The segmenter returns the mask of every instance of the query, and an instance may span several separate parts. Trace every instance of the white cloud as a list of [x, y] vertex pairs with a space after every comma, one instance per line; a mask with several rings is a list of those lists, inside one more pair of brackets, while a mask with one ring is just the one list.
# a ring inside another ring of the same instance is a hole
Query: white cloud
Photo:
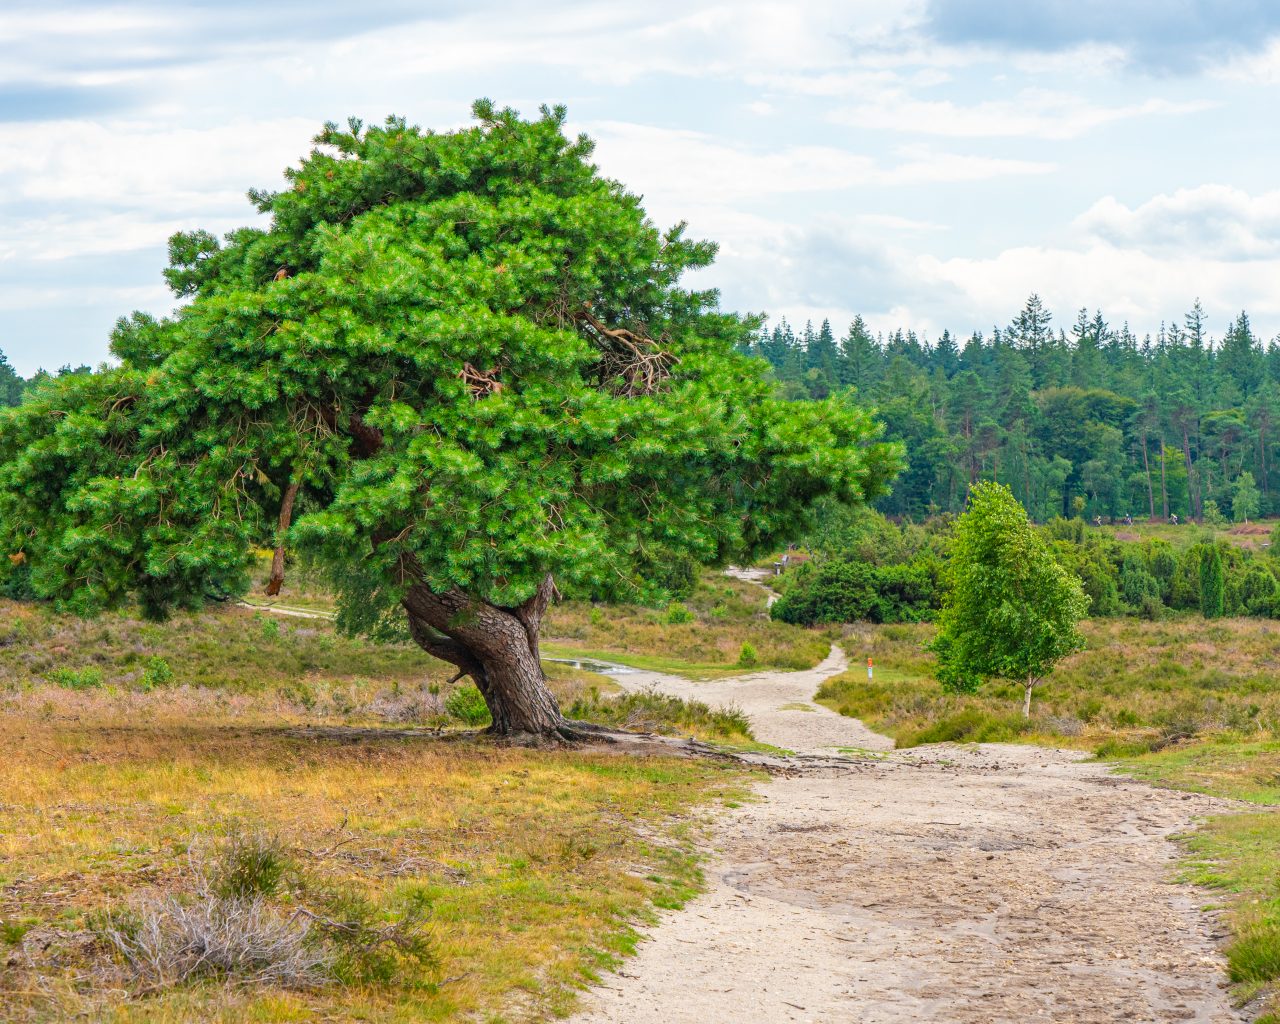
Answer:
[[[87, 307], [107, 305], [118, 311], [116, 315], [122, 315], [133, 309], [169, 310], [174, 307], [176, 300], [164, 285], [123, 288], [78, 285], [73, 287], [31, 286], [14, 287], [0, 286], [0, 310], [36, 309], [52, 306], [60, 308]], [[52, 346], [45, 361], [52, 365], [64, 360], [62, 354]]]
[[1215, 77], [1230, 81], [1239, 81], [1254, 85], [1273, 85], [1280, 84], [1280, 39], [1274, 39], [1260, 53], [1238, 56], [1231, 60], [1222, 62], [1211, 69], [1210, 73]]
[[830, 146], [791, 146], [761, 152], [749, 150], [697, 131], [668, 129], [622, 122], [597, 122], [586, 127], [597, 142], [596, 157], [605, 173], [617, 178], [644, 195], [696, 203], [730, 203], [789, 193], [844, 190], [856, 187], [984, 180], [1007, 176], [1042, 174], [1054, 169], [1051, 163], [931, 151], [923, 146], [905, 149], [893, 163], [883, 163], [871, 157]]
[[1079, 249], [1031, 246], [1008, 249], [991, 258], [922, 258], [919, 268], [931, 279], [954, 287], [964, 294], [974, 314], [987, 317], [1000, 324], [1006, 321], [1032, 291], [1038, 293], [1062, 321], [1082, 307], [1100, 308], [1111, 321], [1130, 320], [1138, 330], [1153, 330], [1161, 320], [1178, 320], [1198, 296], [1213, 317], [1225, 325], [1225, 320], [1246, 306], [1262, 331], [1280, 329], [1280, 294], [1273, 285], [1280, 276], [1280, 259], [1243, 264], [1224, 262], [1190, 252], [1162, 258], [1145, 252], [1099, 243]]
[[1204, 259], [1237, 261], [1280, 258], [1280, 190], [1253, 196], [1243, 190], [1224, 185], [1208, 184], [1157, 196], [1132, 209], [1109, 195], [1076, 219], [1075, 226], [1087, 237], [1095, 238], [1119, 247], [1182, 258], [1189, 256]]
[[1034, 137], [1048, 139], [1074, 139], [1102, 125], [1139, 117], [1186, 114], [1206, 109], [1210, 104], [1203, 102], [1176, 103], [1162, 99], [1149, 99], [1144, 102], [1118, 106], [1093, 105], [1074, 94], [1045, 90], [1025, 90], [1012, 100], [992, 100], [966, 106], [947, 100], [921, 100], [899, 90], [890, 90], [856, 106], [832, 112], [832, 121], [862, 128], [954, 137]]
[[0, 198], [69, 203], [88, 201], [144, 207], [168, 213], [187, 208], [223, 208], [233, 197], [249, 212], [243, 197], [249, 185], [273, 187], [281, 183], [281, 170], [304, 155], [318, 126], [311, 120], [291, 118], [236, 122], [199, 129], [135, 122], [41, 122], [0, 124]]

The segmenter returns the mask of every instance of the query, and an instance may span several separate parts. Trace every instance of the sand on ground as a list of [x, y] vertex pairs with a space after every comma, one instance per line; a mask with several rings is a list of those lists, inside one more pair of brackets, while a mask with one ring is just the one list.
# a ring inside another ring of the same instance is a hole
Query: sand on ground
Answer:
[[794, 773], [760, 784], [759, 801], [727, 811], [714, 822], [707, 893], [663, 918], [634, 957], [587, 994], [573, 1024], [632, 1024], [820, 1022], [973, 1024], [1041, 1022], [1234, 1022], [1246, 1019], [1229, 1005], [1217, 918], [1198, 909], [1213, 897], [1174, 882], [1177, 849], [1169, 838], [1227, 804], [1208, 797], [1161, 790], [1119, 777], [1078, 753], [1022, 745], [934, 746], [895, 752], [889, 739], [811, 702], [820, 682], [848, 665], [838, 648], [816, 669], [793, 673], [763, 672], [706, 683], [639, 671], [616, 677], [627, 688], [651, 687], [716, 704], [736, 704], [748, 714], [759, 739], [796, 752]]

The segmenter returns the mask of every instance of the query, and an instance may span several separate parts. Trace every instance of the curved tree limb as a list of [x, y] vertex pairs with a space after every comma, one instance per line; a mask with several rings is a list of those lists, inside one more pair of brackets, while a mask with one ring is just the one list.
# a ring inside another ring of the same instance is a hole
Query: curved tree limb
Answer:
[[279, 594], [285, 579], [285, 550], [286, 536], [290, 527], [295, 500], [300, 486], [299, 482], [294, 481], [289, 483], [282, 498], [278, 521], [277, 544], [274, 551], [270, 578], [266, 588], [266, 594], [274, 596]]

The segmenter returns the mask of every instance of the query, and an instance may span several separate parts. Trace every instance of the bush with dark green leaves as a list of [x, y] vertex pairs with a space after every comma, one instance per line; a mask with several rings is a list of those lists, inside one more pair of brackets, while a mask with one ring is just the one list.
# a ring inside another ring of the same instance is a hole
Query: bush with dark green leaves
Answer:
[[1225, 588], [1222, 555], [1217, 545], [1206, 545], [1200, 559], [1200, 611], [1205, 618], [1218, 618], [1224, 614]]
[[771, 609], [772, 617], [783, 622], [805, 625], [862, 621], [877, 623], [915, 622], [931, 619], [940, 605], [939, 562], [923, 559], [905, 564], [880, 566], [858, 561], [840, 559], [803, 566], [787, 590]]

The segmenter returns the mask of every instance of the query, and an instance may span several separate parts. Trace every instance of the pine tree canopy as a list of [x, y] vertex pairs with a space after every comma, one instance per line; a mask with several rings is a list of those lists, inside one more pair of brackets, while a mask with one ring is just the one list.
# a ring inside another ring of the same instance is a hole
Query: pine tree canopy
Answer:
[[381, 127], [327, 125], [282, 191], [249, 193], [271, 223], [218, 238], [201, 231], [173, 236], [166, 279], [188, 303], [167, 320], [136, 314], [119, 322], [111, 343], [120, 367], [46, 381], [7, 417], [0, 432], [0, 544], [30, 565], [36, 591], [86, 613], [137, 597], [152, 614], [245, 589], [255, 548], [273, 544], [278, 530], [309, 548], [334, 575], [347, 627], [371, 630], [398, 606], [409, 583], [508, 610], [534, 599], [548, 577], [583, 593], [652, 596], [671, 561], [718, 564], [767, 550], [801, 532], [816, 498], [858, 503], [884, 493], [900, 462], [898, 446], [881, 443], [872, 417], [843, 398], [794, 405], [776, 399], [761, 362], [742, 356], [759, 322], [719, 310], [717, 293], [681, 287], [682, 275], [712, 263], [715, 245], [652, 226], [637, 197], [596, 171], [588, 138], [566, 138], [562, 107], [529, 120], [480, 100], [473, 127], [446, 133], [426, 132], [393, 117]]

